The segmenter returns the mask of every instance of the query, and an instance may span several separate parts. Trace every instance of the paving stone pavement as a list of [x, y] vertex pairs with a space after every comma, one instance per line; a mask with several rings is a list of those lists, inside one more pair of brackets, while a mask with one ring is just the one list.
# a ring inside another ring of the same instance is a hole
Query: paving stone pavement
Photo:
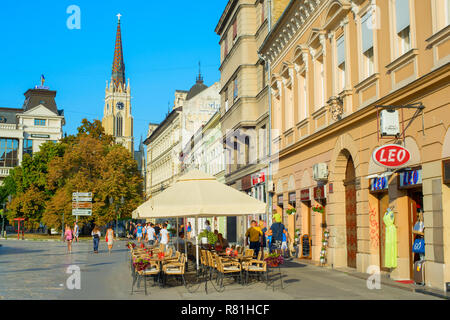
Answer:
[[[204, 293], [204, 285], [192, 286], [191, 291], [198, 289], [192, 293], [182, 286], [177, 286], [172, 281], [169, 288], [148, 287], [149, 293], [146, 297], [142, 287], [131, 296], [131, 276], [128, 258], [128, 251], [125, 247], [126, 241], [120, 241], [116, 243], [112, 253], [108, 254], [104, 240], [100, 245], [100, 251], [97, 255], [92, 252], [92, 244], [88, 242], [74, 243], [72, 254], [66, 254], [66, 245], [61, 242], [52, 242], [0, 240], [0, 299], [42, 299], [46, 300], [63, 299], [68, 300], [89, 299], [173, 299], [177, 300], [206, 299], [236, 300], [305, 299], [387, 299], [426, 300], [439, 298], [383, 285], [380, 290], [368, 290], [365, 280], [356, 278], [341, 272], [325, 269], [315, 266], [291, 262], [282, 268], [284, 290], [276, 283], [275, 291], [264, 284], [253, 283], [245, 287], [231, 282], [225, 288], [225, 292], [218, 292], [209, 284], [209, 294]], [[67, 281], [73, 274], [66, 271], [71, 265], [80, 267], [81, 289], [69, 289]]]

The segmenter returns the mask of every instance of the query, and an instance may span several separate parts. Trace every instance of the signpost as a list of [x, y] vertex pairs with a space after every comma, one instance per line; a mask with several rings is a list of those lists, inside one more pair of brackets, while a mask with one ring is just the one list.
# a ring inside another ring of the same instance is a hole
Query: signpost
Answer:
[[78, 216], [91, 216], [92, 214], [92, 192], [74, 192], [72, 195], [72, 215], [76, 216], [78, 222]]

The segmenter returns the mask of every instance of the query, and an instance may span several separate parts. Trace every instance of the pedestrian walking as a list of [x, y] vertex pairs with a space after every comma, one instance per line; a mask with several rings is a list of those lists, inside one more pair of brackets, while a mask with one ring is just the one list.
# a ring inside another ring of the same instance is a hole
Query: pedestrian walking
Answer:
[[187, 235], [187, 239], [189, 240], [191, 239], [191, 235], [192, 229], [191, 222], [188, 222], [187, 225], [187, 231], [186, 229]]
[[155, 244], [156, 236], [155, 230], [154, 228], [154, 224], [150, 222], [149, 227], [147, 230], [147, 240], [149, 245], [152, 246]]
[[72, 254], [72, 248], [73, 232], [70, 226], [71, 225], [66, 225], [65, 232], [65, 236], [64, 236], [66, 243], [67, 241], [67, 247], [69, 255], [71, 252]]
[[107, 229], [105, 237], [105, 242], [107, 243], [109, 254], [111, 254], [112, 249], [114, 241], [114, 232], [111, 226]]
[[262, 232], [260, 228], [257, 226], [257, 222], [254, 220], [251, 221], [251, 226], [247, 231], [245, 235], [246, 237], [246, 244], [248, 244], [250, 239], [250, 243], [249, 248], [254, 250], [254, 256], [258, 256], [260, 248], [262, 236]]
[[160, 236], [161, 238], [160, 243], [163, 245], [164, 251], [167, 249], [167, 244], [168, 246], [169, 240], [170, 238], [169, 233], [167, 229], [167, 224], [164, 223], [163, 225], [163, 229], [160, 230]]
[[93, 238], [93, 245], [94, 253], [98, 253], [98, 248], [100, 240], [101, 234], [101, 233], [98, 227], [96, 226], [94, 226], [94, 228], [91, 233], [91, 234]]
[[139, 245], [141, 242], [141, 241], [143, 234], [143, 228], [141, 224], [139, 222], [136, 228], [136, 235]]
[[266, 223], [262, 220], [260, 220], [259, 225], [260, 228], [262, 232], [261, 249], [264, 253], [264, 251], [267, 246], [267, 236], [268, 230], [266, 226]]
[[79, 234], [79, 227], [77, 223], [78, 222], [75, 222], [73, 230], [74, 236], [74, 240], [75, 238], [76, 242], [78, 242]]

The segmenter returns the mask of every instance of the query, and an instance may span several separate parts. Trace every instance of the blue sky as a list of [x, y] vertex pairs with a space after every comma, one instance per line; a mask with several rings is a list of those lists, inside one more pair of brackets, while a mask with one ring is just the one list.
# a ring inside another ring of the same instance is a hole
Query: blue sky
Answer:
[[[56, 100], [58, 107], [65, 110], [66, 121], [65, 132], [74, 134], [82, 118], [102, 119], [106, 80], [110, 80], [114, 49], [117, 15], [121, 13], [122, 37], [127, 79], [131, 80], [132, 108], [136, 149], [141, 135], [146, 136], [148, 122], [162, 122], [167, 112], [169, 103], [173, 103], [175, 89], [188, 90], [194, 84], [198, 69], [198, 61], [201, 61], [205, 82], [208, 86], [220, 79], [219, 65], [220, 57], [219, 37], [213, 31], [228, 0], [169, 1], [130, 1], [42, 0], [38, 1], [22, 0], [4, 2], [0, 11], [0, 21], [3, 29], [2, 36], [0, 91], [0, 107], [21, 107], [24, 99], [23, 93], [39, 83], [41, 74], [45, 74], [47, 87], [58, 91]], [[69, 16], [66, 11], [70, 5], [77, 5], [81, 11], [81, 30], [69, 30], [65, 24]]]

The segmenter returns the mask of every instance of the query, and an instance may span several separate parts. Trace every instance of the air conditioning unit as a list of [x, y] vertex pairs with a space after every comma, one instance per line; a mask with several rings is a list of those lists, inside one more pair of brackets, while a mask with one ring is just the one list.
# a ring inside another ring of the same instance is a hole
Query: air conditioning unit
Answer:
[[316, 181], [327, 181], [328, 179], [328, 171], [327, 164], [325, 163], [319, 163], [314, 165], [313, 166], [313, 179]]
[[400, 130], [399, 115], [398, 110], [390, 109], [386, 109], [381, 111], [380, 116], [380, 133], [382, 137], [385, 136], [396, 136], [400, 135]]

